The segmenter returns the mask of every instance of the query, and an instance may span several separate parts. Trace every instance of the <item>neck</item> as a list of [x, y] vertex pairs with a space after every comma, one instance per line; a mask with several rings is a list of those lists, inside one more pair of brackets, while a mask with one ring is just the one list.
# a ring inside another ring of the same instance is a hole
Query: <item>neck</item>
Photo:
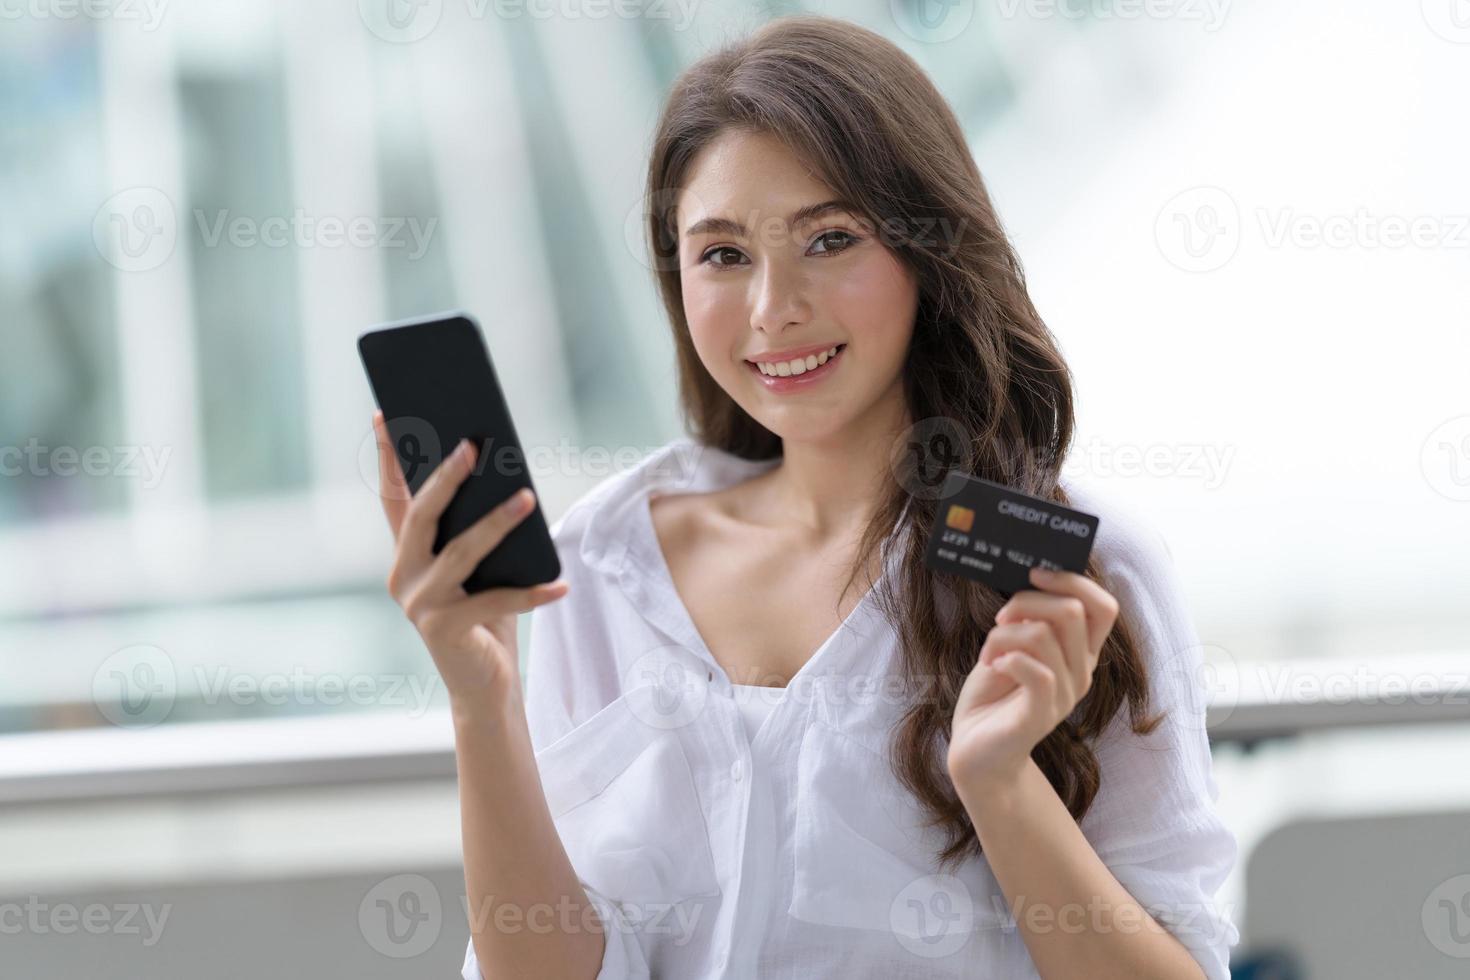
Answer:
[[896, 439], [911, 425], [900, 386], [896, 385], [888, 397], [875, 404], [872, 411], [848, 427], [820, 439], [783, 438], [783, 461], [766, 475], [759, 505], [765, 517], [761, 523], [779, 526], [815, 546], [837, 542], [854, 543], [876, 512], [883, 492], [892, 483], [891, 456]]

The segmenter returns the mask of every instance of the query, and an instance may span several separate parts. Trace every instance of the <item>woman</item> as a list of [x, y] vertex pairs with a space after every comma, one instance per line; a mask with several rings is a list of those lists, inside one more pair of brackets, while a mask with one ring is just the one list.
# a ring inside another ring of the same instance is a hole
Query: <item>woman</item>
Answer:
[[[462, 447], [410, 502], [383, 495], [398, 545], [388, 587], [419, 629], [452, 696], [472, 937], [465, 977], [1225, 977], [1235, 929], [1211, 901], [1235, 858], [1235, 840], [1219, 821], [1201, 712], [1186, 684], [1199, 650], [1165, 547], [1152, 529], [1059, 479], [1073, 424], [1070, 375], [1036, 310], [953, 114], [914, 62], [876, 34], [837, 20], [793, 16], [696, 63], [674, 85], [658, 125], [648, 177], [650, 242], [678, 353], [681, 400], [691, 432], [585, 495], [553, 527], [565, 579], [538, 588], [465, 595], [457, 584], [531, 507], [512, 499], [434, 556], [434, 521], [474, 463], [473, 447]], [[1032, 571], [1032, 586], [1006, 600], [989, 587], [929, 570], [922, 555], [939, 507], [936, 476], [953, 467], [1102, 516], [1088, 573]], [[515, 615], [534, 608], [525, 693], [521, 693]], [[378, 419], [383, 479], [403, 485]]]

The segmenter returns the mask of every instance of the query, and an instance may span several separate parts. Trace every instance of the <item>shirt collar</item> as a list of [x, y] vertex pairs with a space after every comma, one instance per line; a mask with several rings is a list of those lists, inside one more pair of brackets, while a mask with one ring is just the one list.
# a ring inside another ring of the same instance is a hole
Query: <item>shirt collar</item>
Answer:
[[619, 575], [631, 550], [647, 546], [637, 533], [642, 515], [636, 508], [646, 508], [649, 496], [656, 492], [706, 492], [737, 484], [779, 464], [779, 457], [762, 460], [749, 460], [716, 447], [701, 444], [686, 435], [675, 439], [646, 457], [631, 469], [614, 478], [604, 494], [594, 504], [581, 540], [580, 555], [585, 564], [614, 579]]
[[[685, 434], [664, 445], [629, 470], [615, 477], [593, 507], [578, 550], [584, 563], [614, 581], [623, 580], [630, 556], [645, 570], [658, 567], [663, 559], [655, 538], [643, 532], [652, 522], [639, 508], [647, 509], [649, 496], [656, 492], [707, 492], [735, 485], [777, 466], [781, 458], [753, 460], [698, 442]], [[898, 531], [904, 529], [904, 539], [912, 531], [903, 524], [908, 511], [908, 501], [883, 545], [889, 552], [883, 575], [892, 575], [904, 550]]]
[[[623, 593], [642, 617], [676, 644], [645, 652], [640, 658], [665, 658], [692, 667], [691, 655], [706, 663], [686, 676], [715, 678], [717, 666], [684, 608], [668, 575], [648, 508], [648, 498], [654, 491], [706, 492], [734, 485], [780, 464], [779, 457], [752, 461], [683, 436], [659, 449], [630, 470], [613, 479], [604, 494], [592, 504], [579, 553], [586, 564], [608, 578]], [[851, 632], [863, 637], [879, 613], [871, 592], [821, 650], [823, 662], [802, 667], [809, 673], [844, 669], [844, 658], [856, 656], [853, 646], [861, 646], [873, 657], [872, 645], [846, 643], [844, 634]], [[884, 543], [887, 553], [882, 576], [892, 580], [904, 550], [897, 532], [902, 526], [906, 508]]]

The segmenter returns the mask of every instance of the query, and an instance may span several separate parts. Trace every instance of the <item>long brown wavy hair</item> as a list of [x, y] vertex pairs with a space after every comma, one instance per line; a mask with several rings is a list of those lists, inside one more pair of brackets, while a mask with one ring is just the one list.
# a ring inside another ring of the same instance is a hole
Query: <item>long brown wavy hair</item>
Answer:
[[[779, 18], [695, 62], [676, 79], [656, 125], [647, 177], [647, 231], [661, 296], [674, 331], [684, 423], [694, 439], [750, 460], [780, 457], [783, 441], [744, 411], [703, 367], [694, 347], [683, 308], [675, 213], [677, 195], [699, 150], [728, 130], [773, 134], [869, 222], [888, 231], [886, 245], [918, 276], [919, 304], [902, 378], [909, 413], [947, 452], [894, 453], [894, 476], [860, 542], [848, 587], [895, 530], [906, 531], [896, 583], [883, 578], [873, 597], [898, 633], [906, 689], [927, 694], [908, 698], [889, 749], [895, 774], [920, 802], [930, 827], [941, 827], [947, 840], [938, 864], [956, 865], [982, 848], [943, 762], [957, 697], [1005, 598], [988, 586], [951, 576], [936, 576], [922, 560], [939, 495], [927, 492], [953, 468], [1064, 504], [1069, 502], [1058, 481], [1074, 426], [1072, 378], [1054, 340], [1029, 299], [1020, 262], [1007, 239], [954, 113], [917, 64], [884, 37], [847, 21], [807, 15]], [[1074, 712], [1038, 745], [1032, 755], [1075, 819], [1081, 819], [1100, 789], [1100, 769], [1091, 743], [1126, 702], [1133, 731], [1146, 735], [1162, 719], [1149, 716], [1148, 683], [1124, 609], [1104, 644], [1091, 687]], [[1100, 579], [1095, 556], [1085, 573]]]

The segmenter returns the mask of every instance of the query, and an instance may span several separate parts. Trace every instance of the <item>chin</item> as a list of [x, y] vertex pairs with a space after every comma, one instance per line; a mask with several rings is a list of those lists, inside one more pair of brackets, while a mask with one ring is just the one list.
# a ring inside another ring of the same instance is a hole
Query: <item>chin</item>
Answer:
[[754, 416], [761, 424], [786, 442], [824, 443], [834, 440], [850, 425], [850, 420], [845, 417], [836, 417], [825, 410], [794, 408], [773, 417], [767, 412], [765, 417]]

